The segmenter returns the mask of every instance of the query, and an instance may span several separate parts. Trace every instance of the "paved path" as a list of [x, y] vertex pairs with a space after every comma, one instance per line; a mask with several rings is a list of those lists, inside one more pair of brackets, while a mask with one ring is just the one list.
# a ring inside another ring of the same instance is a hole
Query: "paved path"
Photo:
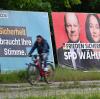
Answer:
[[83, 89], [77, 88], [73, 88], [75, 89], [52, 89], [48, 90], [50, 89], [46, 90], [33, 90], [35, 89], [24, 91], [17, 91], [13, 92], [15, 91], [11, 92], [1, 92], [0, 95], [0, 99], [14, 99], [18, 97], [24, 98], [25, 96], [25, 98], [31, 96], [44, 96], [59, 95], [64, 95], [69, 93], [72, 94], [70, 93], [78, 94], [82, 94], [80, 93], [84, 94], [86, 93], [90, 93], [94, 92], [92, 93], [96, 92], [94, 93], [100, 92], [100, 88], [87, 88]]
[[52, 82], [52, 84], [48, 85], [44, 83], [39, 83], [33, 86], [32, 86], [27, 83], [13, 84], [0, 84], [0, 99], [13, 99], [17, 97], [21, 97], [36, 96], [41, 96], [56, 95], [63, 95], [69, 93], [85, 93], [83, 94], [87, 93], [96, 92], [100, 92], [100, 81], [85, 81], [77, 82], [84, 85], [96, 84], [98, 87], [94, 88], [72, 88], [68, 89], [67, 87], [67, 89], [63, 88], [65, 89], [60, 89], [59, 87], [60, 85], [65, 83], [66, 84], [76, 83], [72, 81], [69, 82]]

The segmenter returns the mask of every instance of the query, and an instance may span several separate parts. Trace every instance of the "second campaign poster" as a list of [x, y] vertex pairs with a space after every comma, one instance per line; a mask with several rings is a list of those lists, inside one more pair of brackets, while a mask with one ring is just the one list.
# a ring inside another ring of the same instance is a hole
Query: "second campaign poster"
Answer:
[[60, 65], [66, 67], [76, 69], [87, 70], [91, 70], [96, 69], [96, 70], [100, 69], [100, 14], [92, 13], [84, 13], [66, 12], [52, 12], [52, 16], [54, 31], [56, 45], [58, 61]]

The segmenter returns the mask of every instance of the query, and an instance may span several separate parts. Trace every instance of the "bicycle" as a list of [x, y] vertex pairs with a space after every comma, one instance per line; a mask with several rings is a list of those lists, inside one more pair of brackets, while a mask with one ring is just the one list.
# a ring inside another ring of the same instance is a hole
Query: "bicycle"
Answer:
[[31, 60], [32, 58], [32, 63], [28, 63], [28, 64], [26, 62], [27, 67], [28, 65], [27, 71], [27, 79], [30, 84], [33, 85], [35, 82], [40, 80], [40, 78], [44, 78], [44, 80], [48, 85], [50, 80], [53, 76], [54, 74], [54, 69], [53, 62], [49, 61], [47, 61], [47, 65], [45, 69], [46, 69], [44, 72], [44, 68], [42, 66], [43, 64], [40, 60], [40, 56], [38, 55], [32, 55]]

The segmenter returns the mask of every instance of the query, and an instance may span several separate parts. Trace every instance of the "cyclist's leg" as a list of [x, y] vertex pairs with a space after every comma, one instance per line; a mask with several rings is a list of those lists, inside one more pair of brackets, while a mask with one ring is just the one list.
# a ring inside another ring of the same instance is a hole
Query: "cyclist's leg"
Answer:
[[39, 70], [41, 79], [40, 79], [41, 81], [42, 77], [44, 77], [44, 66], [42, 66], [43, 62], [43, 55], [41, 54], [38, 56], [40, 57], [40, 61]]
[[44, 68], [48, 67], [47, 66], [47, 65], [48, 53], [43, 53], [43, 60]]

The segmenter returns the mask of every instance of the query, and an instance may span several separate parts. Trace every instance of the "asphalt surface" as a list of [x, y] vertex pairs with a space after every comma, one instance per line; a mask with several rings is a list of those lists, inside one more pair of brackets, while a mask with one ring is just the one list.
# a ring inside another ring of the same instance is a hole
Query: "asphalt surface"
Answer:
[[69, 93], [72, 94], [70, 93], [77, 94], [81, 94], [82, 93], [83, 94], [90, 93], [94, 92], [92, 93], [96, 92], [95, 93], [99, 91], [100, 91], [100, 88], [87, 88], [83, 89], [77, 88], [73, 88], [75, 89], [55, 89], [51, 90], [53, 89], [48, 90], [50, 89], [46, 90], [36, 90], [32, 89], [34, 90], [20, 91], [6, 92], [1, 92], [0, 95], [0, 99], [14, 99], [19, 97], [24, 98], [31, 96], [50, 96], [55, 95], [53, 96], [58, 95], [64, 95]]
[[[99, 87], [93, 88], [88, 87], [90, 88], [68, 88], [60, 89], [59, 87], [60, 85], [65, 83], [66, 82], [52, 82], [52, 83], [48, 85], [44, 83], [40, 83], [34, 84], [32, 87], [31, 85], [27, 83], [13, 84], [0, 84], [0, 99], [14, 99], [18, 97], [22, 97], [22, 98], [26, 97], [24, 98], [31, 96], [45, 96], [58, 95], [62, 95], [70, 93], [75, 93], [79, 94], [83, 93], [82, 94], [94, 92], [100, 92], [100, 81], [81, 81], [80, 84], [87, 85], [91, 84], [95, 84]], [[69, 83], [70, 84], [74, 82], [72, 81], [66, 83], [67, 84]]]

